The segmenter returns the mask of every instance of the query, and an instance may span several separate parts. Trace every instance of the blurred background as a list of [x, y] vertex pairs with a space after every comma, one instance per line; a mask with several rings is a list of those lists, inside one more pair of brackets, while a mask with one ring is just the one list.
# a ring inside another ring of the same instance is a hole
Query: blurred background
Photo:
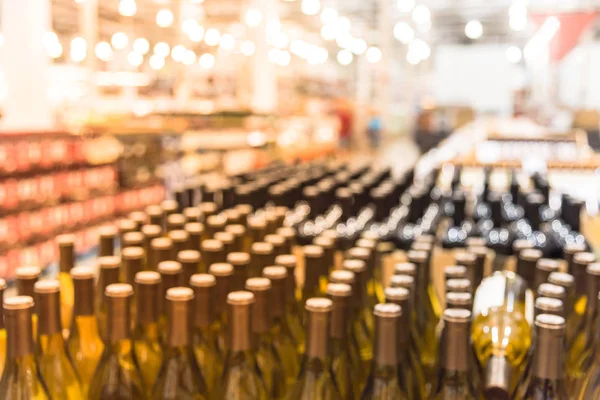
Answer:
[[93, 228], [163, 199], [168, 192], [200, 175], [209, 183], [213, 176], [243, 172], [279, 160], [294, 162], [328, 155], [340, 158], [373, 156], [393, 166], [408, 166], [424, 153], [421, 163], [455, 160], [463, 165], [522, 165], [524, 170], [555, 169], [553, 185], [570, 186], [574, 176], [562, 172], [576, 170], [584, 183], [571, 190], [590, 200], [591, 210], [597, 209], [600, 87], [596, 73], [600, 68], [600, 23], [596, 17], [600, 1], [591, 0], [137, 0], [0, 0], [0, 276], [10, 277], [15, 266], [33, 262], [44, 265], [55, 258], [55, 234], [78, 231], [79, 250], [94, 245], [98, 234]]

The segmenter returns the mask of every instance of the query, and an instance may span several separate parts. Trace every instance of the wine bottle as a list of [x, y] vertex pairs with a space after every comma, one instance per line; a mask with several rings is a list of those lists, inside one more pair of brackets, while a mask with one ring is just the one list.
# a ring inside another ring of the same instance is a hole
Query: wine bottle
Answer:
[[[373, 275], [373, 271], [375, 267], [369, 265], [375, 263], [374, 252], [371, 248], [363, 247], [352, 247], [346, 253], [346, 259], [355, 259], [362, 260], [365, 264], [366, 268], [365, 283], [364, 281], [365, 288], [364, 299], [363, 301], [368, 315], [371, 315], [374, 305], [379, 302], [372, 279]], [[366, 319], [371, 336], [374, 328], [373, 318], [370, 317]]]
[[312, 244], [321, 247], [323, 250], [323, 265], [320, 277], [319, 278], [319, 288], [320, 292], [325, 293], [327, 285], [327, 278], [330, 271], [334, 269], [334, 256], [335, 248], [334, 241], [330, 238], [323, 236], [318, 236], [314, 238], [314, 239]]
[[[1, 378], [4, 367], [4, 364], [6, 360], [6, 348], [7, 342], [6, 333], [6, 329], [4, 321], [4, 308], [0, 306], [0, 376]], [[3, 301], [4, 295], [7, 285], [4, 279], [0, 278], [0, 300]]]
[[267, 266], [273, 265], [275, 257], [274, 254], [274, 248], [272, 244], [264, 242], [259, 242], [252, 243], [250, 252], [251, 260], [248, 272], [248, 277], [257, 277], [261, 276], [263, 268]]
[[147, 223], [148, 219], [148, 215], [143, 211], [134, 211], [128, 214], [128, 218], [136, 224], [135, 231], [141, 231], [142, 226]]
[[[186, 223], [196, 223], [200, 222], [202, 217], [202, 213], [200, 209], [198, 207], [194, 206], [189, 206], [185, 208], [184, 207], [183, 214], [186, 220]], [[195, 204], [193, 202], [189, 204]]]
[[584, 328], [586, 323], [587, 285], [587, 277], [586, 270], [587, 266], [595, 261], [595, 256], [591, 253], [585, 252], [574, 253], [568, 265], [569, 273], [575, 278], [575, 302], [573, 308], [573, 310], [577, 318], [577, 330], [576, 335], [579, 335]]
[[86, 396], [97, 365], [104, 349], [104, 345], [100, 336], [97, 318], [94, 312], [94, 272], [91, 268], [83, 267], [74, 267], [70, 273], [73, 281], [74, 293], [74, 303], [72, 321], [66, 344], [66, 348], [69, 356], [72, 361], [81, 382], [83, 395]]
[[162, 234], [162, 230], [161, 226], [155, 225], [143, 225], [141, 231], [144, 236], [143, 245], [146, 257], [145, 262], [145, 268], [155, 270], [156, 264], [154, 260], [154, 255], [153, 250], [151, 242], [155, 239], [160, 238]]
[[193, 222], [188, 222], [184, 227], [185, 231], [188, 233], [189, 237], [188, 249], [193, 250], [199, 251], [201, 247], [202, 238], [204, 234], [204, 225], [200, 222], [197, 221]]
[[325, 271], [326, 266], [324, 256], [324, 251], [322, 247], [314, 245], [307, 245], [302, 248], [305, 260], [304, 277], [304, 284], [303, 284], [301, 301], [303, 305], [309, 297], [316, 297], [322, 294], [320, 286], [320, 277]]
[[451, 279], [468, 279], [467, 276], [467, 269], [465, 266], [461, 265], [450, 265], [452, 266], [448, 266], [444, 267], [444, 278], [445, 282]]
[[104, 226], [99, 229], [99, 242], [98, 257], [115, 256], [115, 242], [117, 235], [117, 229], [113, 226]]
[[56, 280], [37, 281], [34, 287], [36, 298], [36, 305], [39, 317], [38, 324], [38, 335], [35, 351], [40, 373], [48, 388], [51, 398], [68, 400], [75, 399], [83, 399], [83, 394], [75, 371], [67, 354], [62, 332], [60, 313], [60, 283]]
[[231, 281], [234, 271], [232, 264], [222, 263], [216, 263], [209, 266], [209, 273], [215, 276], [216, 281], [215, 290], [215, 301], [214, 306], [215, 316], [217, 323], [217, 331], [219, 347], [221, 354], [225, 354], [227, 341], [226, 337], [228, 330], [228, 319], [226, 314], [227, 310], [227, 296], [230, 291]]
[[272, 233], [274, 234], [269, 234], [265, 235], [264, 240], [266, 243], [270, 243], [273, 247], [273, 257], [275, 257], [279, 255], [284, 254], [283, 252], [285, 248], [286, 243], [286, 239], [282, 236]]
[[200, 252], [196, 250], [192, 250], [191, 249], [180, 251], [177, 255], [177, 261], [181, 264], [182, 268], [182, 272], [181, 283], [184, 286], [189, 286], [190, 279], [194, 274], [198, 273], [200, 267], [201, 257]]
[[483, 280], [476, 292], [473, 307], [473, 317], [471, 337], [474, 349], [479, 363], [484, 368], [483, 391], [486, 396], [502, 396], [506, 398], [511, 393], [519, 378], [524, 366], [531, 344], [532, 335], [530, 321], [533, 316], [533, 300], [527, 296], [527, 284], [521, 277], [510, 271], [498, 271]]
[[133, 351], [140, 367], [140, 371], [145, 382], [149, 387], [153, 387], [157, 377], [161, 363], [163, 354], [160, 339], [159, 317], [160, 293], [161, 278], [160, 274], [154, 271], [142, 271], [137, 273], [134, 279], [135, 283], [135, 293], [137, 297], [136, 311], [132, 336]]
[[[490, 251], [485, 245], [485, 240], [483, 245], [468, 245], [467, 250], [476, 256], [476, 262], [474, 268], [473, 287], [478, 287], [484, 277], [488, 275], [487, 271], [491, 268], [488, 266], [489, 260], [488, 255]], [[472, 241], [470, 243], [478, 243]], [[467, 244], [469, 241], [467, 238]], [[483, 239], [481, 238], [475, 238], [478, 239]]]
[[527, 248], [522, 250], [518, 253], [516, 268], [516, 273], [520, 276], [527, 282], [528, 288], [535, 292], [537, 288], [534, 286], [535, 282], [536, 266], [538, 261], [542, 258], [543, 254], [540, 250], [536, 249], [531, 249]]
[[152, 264], [149, 269], [156, 271], [158, 270], [158, 266], [161, 262], [166, 261], [171, 261], [175, 259], [175, 255], [173, 251], [173, 241], [168, 237], [158, 237], [160, 238], [153, 239], [151, 243], [151, 254]]
[[232, 252], [227, 255], [227, 263], [231, 264], [234, 268], [234, 272], [231, 280], [231, 284], [230, 291], [239, 291], [244, 289], [245, 282], [248, 278], [249, 271], [251, 259], [249, 253], [239, 252]]
[[144, 253], [144, 249], [141, 247], [128, 247], [121, 250], [121, 255], [123, 267], [124, 272], [120, 275], [123, 275], [119, 278], [125, 283], [132, 285], [134, 284], [136, 274], [144, 269], [143, 265]]
[[288, 400], [307, 399], [342, 399], [340, 394], [332, 367], [330, 340], [329, 336], [332, 307], [332, 303], [330, 299], [316, 297], [308, 299], [305, 304], [307, 327], [306, 326], [307, 338], [306, 349], [297, 380], [288, 397]]
[[433, 398], [437, 400], [458, 400], [477, 399], [481, 397], [480, 388], [475, 385], [480, 381], [474, 376], [478, 375], [477, 367], [473, 364], [472, 351], [469, 340], [471, 315], [470, 310], [447, 308], [443, 314], [443, 326], [440, 347], [440, 367], [437, 382], [433, 391]]
[[273, 344], [272, 331], [272, 320], [270, 306], [272, 300], [271, 287], [271, 281], [267, 278], [257, 277], [255, 278], [250, 278], [246, 281], [245, 288], [254, 294], [255, 301], [252, 306], [252, 330], [255, 340], [256, 361], [267, 392], [270, 398], [276, 399], [280, 399], [284, 397], [286, 389], [285, 374], [282, 367], [282, 362]]
[[41, 375], [35, 358], [32, 323], [32, 311], [34, 307], [33, 297], [27, 296], [15, 296], [4, 300], [3, 304], [4, 310], [4, 322], [7, 332], [7, 351], [5, 364], [0, 385], [0, 398], [4, 399], [27, 400], [51, 400], [46, 384]]
[[177, 213], [167, 215], [166, 223], [166, 230], [170, 237], [170, 233], [176, 231], [181, 231], [184, 227], [187, 220], [185, 216], [181, 214]]
[[98, 258], [98, 278], [96, 283], [94, 307], [97, 315], [100, 334], [103, 339], [106, 337], [106, 308], [105, 289], [108, 285], [119, 282], [119, 270], [121, 261], [118, 257], [112, 256], [106, 256]]
[[446, 292], [446, 308], [455, 308], [469, 310], [469, 312], [472, 308], [473, 303], [471, 294], [467, 292]]
[[118, 221], [117, 226], [119, 237], [119, 244], [121, 249], [126, 248], [124, 238], [127, 233], [131, 233], [136, 231], [137, 225], [135, 222], [127, 218], [125, 218]]
[[161, 202], [160, 207], [161, 207], [163, 211], [165, 216], [167, 217], [170, 215], [177, 213], [179, 209], [179, 205], [177, 201], [173, 200], [165, 200]]
[[455, 254], [455, 261], [457, 265], [465, 266], [466, 270], [466, 275], [463, 277], [467, 279], [471, 282], [473, 288], [477, 288], [483, 278], [483, 268], [482, 264], [478, 262], [477, 255], [468, 250], [466, 251], [457, 251]]
[[[574, 388], [583, 377], [590, 363], [591, 352], [596, 334], [595, 330], [598, 325], [600, 311], [597, 307], [597, 302], [592, 300], [597, 298], [598, 293], [600, 290], [600, 263], [591, 263], [587, 265], [586, 272], [587, 295], [585, 296], [586, 308], [586, 312], [583, 321], [583, 326], [576, 336], [567, 358], [567, 368], [568, 388]], [[587, 254], [585, 253], [580, 253], [575, 255], [575, 259], [580, 254]]]
[[537, 290], [541, 284], [548, 282], [549, 277], [551, 273], [555, 272], [559, 272], [560, 267], [560, 263], [556, 260], [552, 259], [542, 258], [537, 261], [534, 278], [533, 288]]
[[532, 363], [532, 371], [533, 375], [528, 384], [522, 386], [517, 390], [515, 398], [527, 400], [532, 399], [547, 399], [566, 400], [570, 398], [567, 393], [565, 381], [565, 353], [564, 349], [565, 329], [565, 321], [563, 317], [555, 315], [545, 314], [539, 314], [535, 320], [535, 325], [536, 347], [534, 351]]
[[286, 378], [286, 387], [290, 388], [297, 376], [299, 371], [299, 362], [295, 343], [285, 319], [286, 305], [286, 289], [287, 271], [285, 267], [279, 266], [270, 266], [263, 269], [263, 276], [270, 279], [272, 287], [272, 302], [269, 306], [271, 310], [272, 325], [271, 334], [273, 345], [278, 356], [281, 361], [283, 370]]
[[[256, 214], [247, 216], [247, 233], [250, 239], [250, 244], [261, 242], [266, 234], [267, 223], [263, 216]], [[250, 252], [250, 248], [246, 251]]]
[[106, 287], [105, 292], [107, 307], [107, 332], [104, 350], [91, 382], [88, 396], [88, 400], [141, 399], [145, 399], [148, 395], [133, 348], [131, 337], [130, 310], [129, 301], [134, 292], [130, 284], [111, 284]]
[[220, 352], [218, 342], [218, 331], [220, 324], [215, 319], [215, 315], [214, 306], [215, 298], [214, 294], [215, 290], [216, 280], [213, 275], [205, 274], [194, 274], [190, 280], [190, 284], [194, 291], [195, 306], [194, 317], [193, 342], [195, 356], [199, 366], [204, 375], [205, 380], [208, 392], [212, 393], [217, 384], [222, 372], [223, 358]]
[[471, 283], [468, 279], [450, 279], [445, 282], [445, 293], [452, 292], [464, 292], [471, 293], [472, 290]]
[[72, 235], [61, 235], [56, 238], [59, 248], [59, 266], [58, 281], [60, 282], [61, 322], [62, 329], [66, 337], [71, 323], [74, 299], [73, 288], [73, 282], [70, 275], [70, 271], [75, 265], [75, 237]]
[[227, 222], [227, 217], [223, 214], [214, 214], [205, 218], [206, 235], [210, 238], [214, 237], [215, 233], [223, 231]]
[[362, 364], [363, 376], [368, 376], [368, 372], [371, 365], [373, 355], [372, 348], [373, 339], [368, 327], [370, 321], [374, 320], [372, 314], [365, 306], [366, 292], [367, 289], [366, 284], [367, 274], [365, 262], [358, 259], [352, 259], [343, 261], [343, 269], [354, 273], [355, 279], [355, 283], [352, 287], [353, 292], [352, 301], [352, 325], [351, 333], [353, 336], [353, 340], [358, 350]]
[[[571, 393], [575, 394], [577, 400], [597, 399], [600, 395], [600, 348], [597, 344], [600, 337], [600, 318], [596, 321], [595, 334], [594, 338], [596, 345], [592, 347], [589, 357], [589, 365], [586, 365], [585, 376], [576, 383], [571, 390]], [[600, 309], [600, 294], [596, 297], [597, 309]]]
[[164, 225], [164, 212], [161, 206], [159, 205], [151, 205], [146, 207], [145, 211], [148, 216], [150, 224], [159, 226], [162, 228]]
[[207, 272], [212, 264], [225, 262], [226, 258], [223, 243], [217, 240], [213, 239], [207, 239], [201, 242], [201, 257], [202, 265], [200, 269], [201, 272]]
[[188, 250], [190, 244], [189, 233], [182, 229], [172, 230], [172, 231], [168, 232], [168, 236], [171, 240], [173, 244], [173, 249], [172, 254], [176, 257], [180, 251]]
[[214, 238], [215, 240], [219, 240], [223, 244], [224, 250], [224, 254], [226, 255], [234, 251], [234, 242], [235, 238], [234, 237], [231, 233], [223, 231], [220, 231], [215, 233]]
[[192, 308], [194, 293], [192, 289], [185, 287], [175, 287], [168, 290], [166, 294], [166, 304], [168, 320], [168, 332], [162, 362], [157, 379], [152, 390], [152, 399], [194, 399], [199, 400], [209, 398], [204, 378], [198, 365], [193, 350], [191, 333], [192, 313]]
[[[330, 331], [330, 340], [332, 364], [332, 368], [340, 393], [342, 399], [357, 399], [361, 390], [360, 362], [360, 358], [357, 352], [352, 350], [349, 332], [351, 327], [350, 320], [350, 298], [352, 294], [352, 290], [350, 285], [342, 283], [331, 283], [327, 285], [327, 294], [332, 302], [332, 307]], [[339, 272], [350, 272], [348, 271], [336, 271]]]
[[296, 346], [298, 354], [304, 354], [305, 334], [302, 322], [302, 318], [300, 308], [297, 299], [296, 270], [297, 260], [295, 256], [291, 254], [285, 254], [276, 257], [275, 264], [286, 268], [287, 272], [287, 277], [285, 281], [286, 305], [285, 319]]
[[415, 292], [415, 305], [417, 330], [422, 338], [423, 344], [421, 351], [421, 358], [425, 375], [427, 381], [433, 381], [435, 370], [437, 346], [436, 328], [439, 321], [439, 315], [440, 305], [435, 290], [431, 284], [430, 278], [429, 253], [421, 251], [410, 250], [407, 255], [409, 262], [413, 263], [416, 267]]
[[227, 298], [229, 321], [228, 325], [229, 329], [228, 337], [227, 354], [225, 358], [224, 371], [219, 383], [213, 394], [213, 398], [218, 399], [245, 400], [265, 400], [269, 398], [265, 389], [263, 381], [260, 375], [254, 351], [252, 349], [252, 335], [251, 331], [252, 317], [251, 307], [254, 302], [254, 296], [251, 292], [241, 291], [228, 293]]
[[167, 290], [174, 287], [181, 286], [183, 278], [183, 273], [181, 264], [176, 261], [168, 260], [166, 261], [161, 261], [157, 266], [157, 270], [160, 275], [161, 281], [159, 295], [159, 319], [158, 323], [161, 343], [164, 343], [166, 332], [167, 323], [166, 310], [166, 303], [165, 298]]
[[362, 400], [389, 399], [407, 399], [407, 394], [406, 389], [403, 385], [404, 379], [402, 375], [403, 371], [398, 362], [398, 333], [399, 325], [398, 320], [402, 314], [401, 308], [397, 304], [387, 303], [382, 304], [377, 304], [374, 309], [375, 321], [375, 335], [373, 347], [373, 365], [364, 390], [361, 397]]
[[541, 314], [548, 314], [562, 316], [564, 317], [564, 306], [562, 301], [558, 299], [554, 298], [542, 297], [537, 297], [535, 301], [534, 308], [534, 318]]
[[573, 276], [567, 273], [561, 272], [552, 272], [548, 278], [548, 282], [562, 287], [565, 289], [566, 297], [564, 304], [564, 315], [566, 319], [566, 346], [569, 352], [576, 334], [578, 318], [577, 314], [574, 312], [575, 296], [575, 280]]
[[[34, 285], [38, 280], [41, 274], [41, 269], [36, 266], [26, 266], [24, 267], [18, 267], [15, 271], [16, 286], [17, 294], [20, 296], [28, 296], [33, 299], [35, 297], [34, 290]], [[33, 311], [34, 315], [34, 319], [38, 318], [35, 317], [36, 311]], [[34, 325], [34, 333], [35, 331], [35, 327]]]
[[564, 288], [560, 286], [549, 283], [542, 283], [537, 290], [537, 295], [542, 297], [546, 297], [558, 299], [562, 301], [566, 301], [566, 293]]
[[406, 391], [407, 399], [418, 399], [427, 397], [427, 383], [419, 360], [418, 345], [412, 338], [414, 330], [414, 320], [412, 311], [413, 305], [412, 290], [414, 291], [412, 277], [404, 275], [397, 275], [397, 277], [404, 278], [409, 278], [407, 282], [400, 283], [396, 278], [396, 284], [404, 286], [389, 287], [384, 290], [385, 300], [388, 303], [394, 303], [401, 307], [402, 314], [398, 320], [398, 362], [399, 366], [403, 371], [402, 376], [403, 380], [402, 384]]
[[[244, 248], [245, 248], [244, 243], [244, 239], [246, 235], [246, 229], [244, 225], [238, 224], [230, 224], [225, 227], [225, 232], [228, 232], [233, 235], [234, 239], [233, 252], [243, 252]], [[232, 220], [228, 216], [228, 221]]]
[[286, 241], [284, 246], [282, 250], [282, 254], [292, 254], [292, 249], [296, 243], [296, 230], [292, 227], [285, 226], [277, 229], [276, 234], [283, 236]]

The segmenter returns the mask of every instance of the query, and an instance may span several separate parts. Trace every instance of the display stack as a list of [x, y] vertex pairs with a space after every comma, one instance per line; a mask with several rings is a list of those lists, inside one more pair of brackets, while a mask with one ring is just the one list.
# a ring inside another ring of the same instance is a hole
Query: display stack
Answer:
[[57, 280], [38, 280], [39, 270], [30, 267], [17, 270], [18, 296], [4, 299], [4, 336], [0, 398], [5, 399], [385, 399], [592, 399], [600, 397], [600, 350], [594, 342], [600, 331], [598, 324], [600, 269], [583, 236], [576, 231], [582, 203], [565, 196], [560, 208], [549, 207], [549, 196], [554, 193], [543, 176], [531, 176], [527, 188], [510, 179], [508, 186], [494, 185], [486, 174], [480, 192], [461, 184], [461, 170], [435, 170], [424, 179], [414, 179], [411, 172], [394, 178], [390, 169], [326, 161], [293, 166], [278, 165], [228, 179], [217, 189], [190, 187], [175, 194], [176, 199], [149, 207], [130, 222], [132, 230], [119, 236], [103, 234], [100, 239], [97, 280], [93, 269], [74, 266], [73, 237], [60, 238], [60, 273]]

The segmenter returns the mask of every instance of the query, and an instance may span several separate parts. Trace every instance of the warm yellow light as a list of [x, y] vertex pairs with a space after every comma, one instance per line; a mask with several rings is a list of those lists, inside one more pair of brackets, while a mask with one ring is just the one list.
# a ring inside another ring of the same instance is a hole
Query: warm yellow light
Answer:
[[228, 34], [223, 34], [220, 39], [220, 43], [219, 44], [220, 48], [227, 51], [231, 51], [234, 47], [235, 45], [235, 41], [232, 35]]
[[207, 45], [210, 46], [216, 46], [219, 44], [221, 35], [220, 36], [220, 32], [217, 29], [213, 28], [209, 28], [206, 32], [204, 36], [204, 40]]
[[262, 16], [261, 12], [255, 9], [250, 9], [246, 11], [245, 17], [244, 19], [246, 24], [250, 27], [255, 27], [259, 25], [262, 21]]
[[85, 40], [81, 37], [75, 37], [71, 42], [70, 55], [71, 59], [75, 62], [82, 62], [86, 58], [87, 52], [87, 45]]
[[372, 46], [367, 49], [366, 54], [366, 58], [368, 62], [373, 63], [377, 63], [381, 60], [382, 56], [382, 54], [381, 50], [377, 47]]
[[205, 53], [200, 56], [199, 60], [199, 64], [201, 68], [206, 69], [210, 69], [214, 67], [215, 63], [215, 58], [212, 54], [208, 53]]
[[130, 17], [136, 14], [137, 10], [137, 5], [135, 0], [120, 0], [118, 10], [120, 15], [127, 17]]
[[255, 45], [252, 41], [248, 40], [246, 40], [241, 43], [240, 49], [241, 53], [245, 56], [252, 56], [255, 52]]
[[108, 42], [102, 41], [98, 43], [97, 43], [95, 47], [95, 53], [96, 57], [102, 61], [106, 62], [109, 61], [112, 55], [112, 48], [111, 46]]
[[156, 16], [156, 24], [160, 27], [165, 28], [170, 27], [173, 23], [174, 17], [172, 12], [168, 9], [162, 9], [160, 10], [159, 10]]
[[139, 53], [143, 55], [147, 54], [149, 51], [149, 43], [147, 39], [143, 38], [138, 38], [134, 40], [133, 45], [133, 49]]
[[151, 68], [155, 70], [159, 70], [163, 68], [165, 64], [165, 62], [164, 58], [157, 54], [155, 54], [150, 57], [149, 64]]
[[163, 42], [159, 42], [155, 44], [154, 49], [154, 53], [161, 57], [162, 58], [164, 58], [168, 56], [170, 52], [170, 47], [167, 43]]
[[111, 39], [111, 43], [114, 49], [119, 50], [126, 48], [129, 42], [129, 40], [128, 35], [123, 32], [117, 32], [112, 35]]
[[139, 67], [143, 62], [143, 55], [135, 51], [131, 51], [128, 55], [127, 59], [129, 64], [134, 67]]

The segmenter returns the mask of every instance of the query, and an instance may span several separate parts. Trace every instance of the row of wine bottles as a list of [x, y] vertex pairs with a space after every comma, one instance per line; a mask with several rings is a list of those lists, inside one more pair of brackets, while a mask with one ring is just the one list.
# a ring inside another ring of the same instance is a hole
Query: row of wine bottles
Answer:
[[[541, 189], [525, 194], [511, 186], [509, 195], [490, 190], [487, 176], [482, 194], [469, 193], [460, 183], [460, 170], [447, 180], [439, 173], [413, 181], [411, 172], [395, 180], [387, 170], [329, 162], [289, 167], [282, 166], [239, 178], [237, 188], [198, 205], [188, 191], [177, 193], [178, 201], [165, 201], [100, 232], [97, 280], [92, 269], [74, 266], [74, 237], [59, 237], [60, 269], [57, 281], [39, 280], [39, 268], [25, 267], [17, 269], [17, 296], [4, 301], [4, 321], [8, 342], [0, 398], [91, 398], [338, 399], [597, 398], [595, 348], [599, 267], [578, 232], [567, 225], [565, 218], [575, 201], [565, 197], [562, 213], [549, 207], [542, 177], [531, 179]], [[441, 293], [435, 286], [441, 273]]]

